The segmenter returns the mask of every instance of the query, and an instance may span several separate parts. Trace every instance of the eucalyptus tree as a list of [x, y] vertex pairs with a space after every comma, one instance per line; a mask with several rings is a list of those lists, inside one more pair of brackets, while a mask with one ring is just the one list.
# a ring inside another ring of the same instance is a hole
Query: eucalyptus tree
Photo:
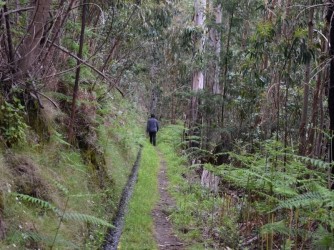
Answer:
[[203, 60], [203, 53], [204, 45], [206, 41], [205, 36], [205, 30], [206, 8], [206, 0], [194, 0], [194, 24], [197, 31], [197, 35], [194, 42], [195, 46], [194, 50], [195, 54], [195, 63], [196, 63], [193, 74], [192, 79], [192, 91], [196, 94], [192, 97], [190, 111], [191, 123], [190, 121], [191, 127], [196, 125], [198, 117], [198, 99], [195, 95], [199, 92], [204, 89], [204, 85]]

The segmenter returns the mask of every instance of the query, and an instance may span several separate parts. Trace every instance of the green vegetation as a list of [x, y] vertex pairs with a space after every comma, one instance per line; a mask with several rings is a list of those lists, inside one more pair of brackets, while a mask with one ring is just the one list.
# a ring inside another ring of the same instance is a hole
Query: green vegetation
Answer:
[[[256, 151], [249, 153], [246, 148], [241, 142], [235, 144], [236, 152], [229, 152], [229, 163], [216, 166], [209, 164], [194, 164], [189, 167], [188, 160], [203, 153], [203, 150], [193, 148], [191, 153], [186, 154], [189, 150], [180, 150], [188, 141], [182, 142], [181, 137], [184, 127], [176, 125], [163, 128], [160, 138], [163, 142], [158, 145], [164, 153], [168, 164], [168, 176], [170, 183], [170, 191], [178, 206], [171, 213], [171, 217], [177, 229], [182, 233], [184, 239], [194, 246], [189, 249], [229, 247], [235, 249], [252, 248], [273, 249], [274, 240], [284, 249], [290, 249], [294, 246], [307, 244], [318, 249], [330, 249], [334, 244], [333, 232], [334, 228], [333, 197], [333, 192], [327, 188], [326, 176], [330, 165], [323, 161], [295, 155], [291, 149], [284, 148], [282, 144], [274, 140], [268, 140]], [[201, 170], [198, 175], [200, 167], [221, 178], [220, 193], [215, 193], [200, 185]], [[220, 156], [212, 154], [212, 158]]]
[[138, 114], [130, 104], [114, 95], [115, 105], [109, 100], [98, 106], [95, 123], [88, 125], [97, 132], [91, 134], [90, 140], [95, 140], [95, 146], [78, 149], [66, 142], [63, 127], [55, 124], [54, 120], [64, 116], [60, 111], [52, 110], [48, 107], [47, 117], [49, 124], [49, 139], [32, 143], [39, 135], [38, 131], [34, 131], [29, 128], [27, 140], [10, 149], [3, 150], [0, 156], [0, 203], [2, 220], [6, 229], [6, 238], [0, 244], [0, 248], [49, 248], [53, 246], [54, 249], [95, 249], [101, 246], [117, 205], [138, 151], [139, 145], [143, 140], [142, 129], [136, 125], [143, 123], [138, 120]]
[[[238, 222], [246, 226], [238, 233], [247, 239], [257, 237], [262, 240], [257, 243], [259, 248], [273, 248], [273, 239], [280, 243], [282, 248], [287, 249], [294, 245], [302, 245], [309, 244], [320, 249], [328, 249], [334, 245], [334, 239], [333, 234], [334, 230], [333, 191], [328, 189], [326, 177], [330, 165], [323, 161], [294, 155], [292, 149], [286, 149], [280, 142], [268, 140], [255, 152], [249, 153], [241, 145], [236, 152], [230, 154], [230, 163], [219, 166], [213, 166], [207, 163], [204, 167], [224, 180], [224, 192], [234, 189], [239, 199], [236, 203], [238, 207]], [[252, 225], [252, 229], [247, 225]]]
[[159, 158], [155, 149], [149, 143], [145, 143], [142, 154], [138, 176], [138, 181], [136, 184], [129, 207], [129, 211], [126, 217], [125, 225], [119, 247], [122, 249], [136, 250], [137, 249], [148, 249], [152, 250], [157, 249], [153, 233], [153, 220], [151, 214], [152, 211], [157, 202], [159, 196], [157, 178], [159, 167]]
[[[230, 212], [221, 217], [217, 209], [227, 206], [228, 201], [210, 192], [210, 190], [201, 187], [199, 178], [195, 171], [197, 167], [191, 168], [187, 167], [187, 158], [181, 155], [180, 149], [183, 144], [181, 138], [184, 127], [179, 125], [172, 125], [162, 129], [159, 137], [159, 149], [163, 152], [168, 165], [167, 172], [168, 178], [170, 183], [170, 187], [169, 191], [176, 202], [176, 208], [170, 212], [172, 221], [184, 240], [189, 244], [189, 249], [208, 249], [228, 245], [231, 247], [237, 246], [238, 240], [236, 218], [235, 213]], [[224, 242], [217, 243], [212, 239], [212, 235], [223, 238]]]
[[[0, 248], [37, 249], [95, 249], [101, 246], [133, 164], [143, 137], [144, 116], [152, 112], [164, 125], [180, 121], [180, 125], [167, 126], [158, 136], [160, 150], [164, 152], [169, 166], [170, 191], [177, 203], [169, 215], [191, 249], [220, 249], [228, 247], [235, 249], [332, 249], [334, 245], [334, 196], [334, 45], [334, 0], [285, 1], [195, 0], [169, 1], [110, 1], [0, 0]], [[144, 152], [151, 161], [157, 156], [149, 144]], [[142, 191], [140, 203], [152, 196]], [[146, 235], [151, 235], [151, 222], [147, 221]], [[126, 242], [138, 240], [137, 236], [127, 236]], [[131, 211], [137, 211], [140, 204], [134, 203]], [[138, 223], [137, 218], [127, 229]]]
[[10, 145], [17, 143], [15, 142], [20, 142], [25, 141], [25, 134], [27, 127], [27, 125], [24, 120], [24, 106], [20, 104], [20, 100], [15, 98], [14, 100], [14, 104], [4, 101], [0, 108], [0, 117], [2, 118], [0, 121], [0, 130], [7, 144]]

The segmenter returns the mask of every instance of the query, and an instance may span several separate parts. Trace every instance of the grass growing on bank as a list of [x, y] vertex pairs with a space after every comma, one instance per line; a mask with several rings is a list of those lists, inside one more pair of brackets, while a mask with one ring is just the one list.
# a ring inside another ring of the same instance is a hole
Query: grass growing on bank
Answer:
[[148, 249], [153, 250], [157, 248], [153, 233], [153, 220], [151, 213], [159, 197], [158, 190], [158, 183], [159, 158], [155, 149], [150, 144], [146, 143], [143, 148], [138, 175], [138, 179], [132, 196], [125, 222], [125, 226], [123, 232], [119, 246], [122, 249]]
[[[119, 101], [115, 98], [113, 102], [109, 101], [100, 106], [97, 112], [95, 121], [90, 128], [96, 132], [96, 140], [92, 137], [95, 146], [101, 154], [96, 154], [95, 162], [100, 161], [99, 167], [95, 166], [89, 159], [94, 158], [90, 151], [82, 150], [66, 142], [66, 128], [54, 121], [50, 122], [50, 139], [45, 141], [31, 140], [17, 148], [5, 149], [0, 144], [0, 249], [51, 249], [84, 249], [98, 249], [103, 243], [107, 227], [100, 223], [91, 223], [93, 217], [109, 223], [117, 207], [121, 193], [129, 175], [141, 142], [144, 139], [142, 129], [138, 124], [142, 124], [138, 111], [123, 99]], [[68, 213], [67, 219], [61, 220], [51, 209], [47, 209], [42, 204], [48, 204]], [[29, 133], [31, 138], [38, 138], [32, 129]], [[16, 193], [27, 195], [17, 197]], [[59, 116], [66, 116], [59, 111]], [[40, 202], [36, 201], [35, 197], [39, 198]]]
[[158, 147], [163, 152], [167, 165], [167, 175], [169, 183], [169, 192], [176, 203], [176, 208], [171, 211], [170, 217], [175, 229], [179, 231], [178, 235], [185, 241], [188, 249], [220, 249], [210, 236], [213, 234], [221, 236], [223, 233], [230, 246], [236, 241], [235, 234], [235, 219], [232, 214], [229, 218], [223, 217], [219, 223], [214, 223], [214, 211], [218, 208], [222, 206], [222, 199], [211, 193], [208, 189], [204, 188], [200, 185], [200, 176], [196, 173], [194, 168], [186, 166], [188, 165], [186, 156], [181, 156], [181, 151], [183, 126], [177, 125], [171, 125], [162, 129], [159, 135], [159, 142]]

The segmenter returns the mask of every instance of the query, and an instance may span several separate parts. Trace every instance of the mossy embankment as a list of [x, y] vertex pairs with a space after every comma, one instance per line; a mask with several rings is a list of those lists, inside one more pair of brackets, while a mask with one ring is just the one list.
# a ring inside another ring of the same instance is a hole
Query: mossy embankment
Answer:
[[[69, 144], [66, 138], [67, 127], [61, 123], [65, 115], [62, 111], [46, 107], [46, 113], [42, 132], [35, 127], [26, 128], [27, 140], [10, 148], [3, 146], [0, 153], [0, 249], [44, 249], [48, 248], [59, 249], [98, 249], [103, 243], [105, 234], [117, 207], [124, 186], [127, 180], [143, 137], [142, 124], [146, 122], [140, 119], [139, 112], [124, 99], [115, 96], [111, 99], [100, 103], [94, 112], [94, 121], [88, 123], [83, 113], [77, 116], [84, 122], [80, 123], [76, 132], [76, 143]], [[41, 133], [47, 133], [46, 138], [41, 138]]]
[[119, 246], [122, 249], [148, 249], [153, 250], [158, 248], [155, 242], [153, 231], [153, 219], [151, 213], [156, 204], [159, 197], [158, 190], [158, 178], [157, 178], [159, 167], [159, 158], [156, 149], [146, 142], [143, 149], [138, 176], [138, 180], [134, 190], [132, 198], [129, 204], [128, 214], [126, 216], [125, 225]]

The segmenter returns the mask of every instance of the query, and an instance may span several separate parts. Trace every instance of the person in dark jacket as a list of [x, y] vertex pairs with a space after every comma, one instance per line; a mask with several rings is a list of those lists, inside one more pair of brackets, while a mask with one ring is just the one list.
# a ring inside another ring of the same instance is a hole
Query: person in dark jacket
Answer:
[[156, 146], [156, 134], [159, 130], [159, 124], [157, 119], [156, 119], [154, 114], [151, 114], [151, 117], [148, 119], [147, 124], [147, 132], [149, 135], [150, 139], [150, 143]]

